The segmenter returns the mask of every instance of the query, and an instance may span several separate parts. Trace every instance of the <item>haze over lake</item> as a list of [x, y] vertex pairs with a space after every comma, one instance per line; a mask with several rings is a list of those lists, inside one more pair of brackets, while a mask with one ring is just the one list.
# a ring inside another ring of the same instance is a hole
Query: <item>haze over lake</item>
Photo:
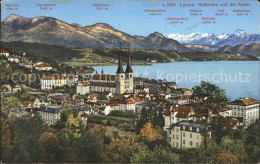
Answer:
[[[134, 73], [134, 77], [143, 77], [151, 79], [165, 79], [168, 81], [176, 81], [179, 87], [183, 87], [191, 89], [193, 86], [198, 85], [202, 81], [209, 81], [220, 86], [221, 88], [225, 89], [227, 96], [232, 100], [242, 97], [250, 97], [255, 99], [260, 100], [259, 93], [259, 77], [260, 61], [218, 61], [214, 62], [210, 61], [211, 62], [184, 62], [162, 63], [157, 63], [150, 66], [132, 66]], [[94, 69], [100, 73], [103, 67], [105, 74], [115, 74], [117, 66], [95, 66]]]

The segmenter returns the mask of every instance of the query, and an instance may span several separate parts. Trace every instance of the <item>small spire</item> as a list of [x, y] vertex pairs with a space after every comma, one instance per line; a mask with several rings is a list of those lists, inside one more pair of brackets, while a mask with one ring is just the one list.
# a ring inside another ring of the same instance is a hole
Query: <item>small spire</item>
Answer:
[[124, 73], [124, 71], [122, 66], [121, 53], [121, 44], [120, 42], [120, 46], [119, 57], [118, 64], [118, 68], [116, 73]]
[[101, 74], [104, 74], [103, 68], [102, 67]]
[[128, 73], [133, 73], [133, 71], [131, 67], [131, 62], [130, 55], [130, 51], [129, 49], [128, 56], [128, 60], [126, 70], [125, 72]]
[[96, 74], [98, 74], [97, 70], [96, 69]]

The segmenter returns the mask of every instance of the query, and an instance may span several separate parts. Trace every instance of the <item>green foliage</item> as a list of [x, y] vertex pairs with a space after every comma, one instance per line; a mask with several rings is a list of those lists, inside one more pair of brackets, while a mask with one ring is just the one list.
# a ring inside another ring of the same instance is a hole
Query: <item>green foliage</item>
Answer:
[[205, 132], [204, 143], [206, 149], [207, 147], [207, 141], [208, 135], [207, 131], [208, 131], [209, 120], [220, 112], [226, 107], [227, 103], [227, 98], [225, 94], [225, 91], [214, 84], [209, 83], [211, 82], [206, 82], [202, 81], [201, 84], [192, 88], [193, 94], [193, 96], [196, 101], [196, 103], [194, 103], [193, 110], [194, 108], [195, 117], [200, 119], [204, 122], [205, 128]]
[[221, 146], [224, 150], [224, 151], [229, 152], [237, 156], [240, 162], [244, 162], [244, 159], [245, 161], [247, 155], [246, 153], [246, 149], [244, 144], [242, 140], [234, 139], [236, 140], [229, 138], [231, 137], [225, 136], [227, 137], [223, 137], [220, 144]]
[[120, 117], [133, 118], [137, 117], [135, 113], [131, 111], [126, 111], [115, 110], [111, 111], [108, 115], [109, 116]]
[[139, 134], [141, 129], [145, 124], [146, 123], [149, 121], [148, 116], [148, 115], [147, 111], [145, 107], [143, 107], [141, 111], [140, 117], [136, 125], [136, 128], [135, 129], [137, 134]]
[[13, 96], [8, 96], [10, 97], [3, 97], [1, 103], [1, 108], [2, 112], [7, 113], [11, 113], [18, 112], [21, 107], [21, 103], [22, 104], [20, 100], [17, 98]]
[[223, 137], [228, 135], [230, 136], [234, 135], [236, 130], [232, 129], [235, 127], [236, 123], [237, 122], [229, 118], [224, 118], [223, 116], [219, 116], [217, 117], [213, 117], [213, 118], [211, 122], [211, 126], [213, 130], [212, 131], [212, 135], [215, 139], [217, 143], [221, 143], [220, 142]]

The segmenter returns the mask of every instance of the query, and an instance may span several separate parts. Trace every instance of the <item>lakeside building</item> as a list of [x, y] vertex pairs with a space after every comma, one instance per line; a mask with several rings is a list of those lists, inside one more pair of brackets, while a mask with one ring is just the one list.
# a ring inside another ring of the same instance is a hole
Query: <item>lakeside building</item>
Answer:
[[254, 99], [246, 97], [247, 98], [241, 98], [237, 100], [230, 102], [228, 105], [229, 108], [232, 109], [232, 117], [237, 118], [235, 119], [240, 119], [240, 122], [242, 122], [244, 126], [248, 126], [250, 124], [254, 123], [259, 117], [260, 101], [258, 101]]
[[128, 54], [128, 59], [127, 66], [125, 72], [123, 69], [121, 57], [120, 53], [119, 55], [119, 59], [118, 66], [116, 73], [116, 75], [111, 75], [103, 74], [103, 69], [100, 75], [96, 73], [95, 76], [94, 74], [90, 82], [90, 88], [91, 92], [109, 92], [119, 94], [130, 93], [134, 93], [133, 86], [134, 86], [133, 81], [133, 71], [131, 67], [131, 63], [130, 54]]

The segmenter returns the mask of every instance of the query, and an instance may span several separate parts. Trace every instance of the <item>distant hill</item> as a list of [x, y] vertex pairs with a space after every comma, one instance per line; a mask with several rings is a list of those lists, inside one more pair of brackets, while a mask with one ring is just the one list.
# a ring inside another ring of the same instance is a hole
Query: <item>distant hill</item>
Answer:
[[220, 48], [215, 52], [222, 53], [227, 53], [240, 54], [253, 56], [258, 57], [260, 57], [260, 44], [254, 43], [255, 44], [245, 45], [238, 45], [233, 47], [229, 46], [227, 46], [227, 45]]
[[192, 50], [179, 43], [178, 41], [165, 37], [161, 34], [157, 32], [153, 33], [146, 37], [138, 36], [132, 36], [130, 35], [115, 29], [108, 24], [100, 23], [95, 24], [91, 26], [87, 26], [83, 27], [77, 24], [69, 24], [55, 18], [49, 17], [44, 17], [26, 18], [16, 15], [12, 14], [4, 20], [1, 24], [2, 28], [1, 35], [1, 41], [8, 42], [15, 41], [44, 43], [45, 44], [70, 46], [68, 47], [102, 48], [119, 47], [119, 42], [121, 42], [123, 47], [127, 47], [131, 44], [131, 48], [144, 49], [159, 49], [172, 50], [180, 52], [191, 52]]
[[208, 52], [213, 52], [217, 50], [218, 49], [213, 46], [207, 45], [203, 45], [189, 44], [184, 44], [184, 46], [191, 49], [195, 51]]

